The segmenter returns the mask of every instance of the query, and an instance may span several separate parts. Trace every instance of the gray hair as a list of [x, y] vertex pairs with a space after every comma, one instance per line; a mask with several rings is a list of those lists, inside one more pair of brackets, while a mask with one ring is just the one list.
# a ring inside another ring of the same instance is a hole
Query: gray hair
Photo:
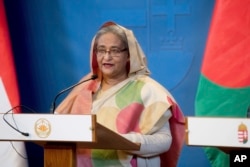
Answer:
[[95, 41], [94, 45], [96, 49], [98, 39], [104, 34], [109, 33], [109, 32], [115, 34], [122, 42], [122, 44], [126, 47], [124, 48], [128, 48], [128, 41], [125, 33], [119, 26], [115, 25], [109, 25], [111, 26], [107, 26], [102, 28], [96, 33]]

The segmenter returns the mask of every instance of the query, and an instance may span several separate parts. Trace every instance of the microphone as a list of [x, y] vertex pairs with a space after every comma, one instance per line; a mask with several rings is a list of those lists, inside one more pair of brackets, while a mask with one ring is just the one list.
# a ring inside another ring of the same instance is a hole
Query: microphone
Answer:
[[50, 111], [52, 113], [54, 113], [56, 106], [56, 101], [59, 96], [64, 93], [68, 91], [81, 84], [90, 80], [95, 80], [98, 76], [95, 74], [93, 74], [90, 78], [77, 83], [59, 92], [55, 97], [51, 106]]

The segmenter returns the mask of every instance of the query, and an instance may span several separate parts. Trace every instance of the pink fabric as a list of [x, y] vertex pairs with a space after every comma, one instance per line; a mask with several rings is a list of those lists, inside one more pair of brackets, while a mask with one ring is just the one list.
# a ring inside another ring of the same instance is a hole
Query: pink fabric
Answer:
[[161, 167], [176, 167], [178, 163], [178, 161], [181, 151], [184, 142], [185, 136], [185, 118], [178, 105], [174, 102], [173, 102], [171, 98], [168, 98], [168, 100], [172, 105], [172, 116], [169, 121], [170, 125], [171, 132], [172, 136], [172, 143], [170, 149], [166, 152], [161, 155]]
[[91, 154], [91, 150], [89, 149], [77, 149], [77, 155], [76, 153], [77, 157], [77, 167], [93, 167], [92, 164]]
[[137, 160], [135, 155], [130, 162], [132, 166], [133, 167], [137, 167]]
[[[139, 124], [139, 120], [133, 118], [137, 118], [140, 117], [141, 113], [143, 112], [144, 106], [138, 103], [132, 103], [127, 107], [121, 110], [118, 115], [117, 118], [116, 124], [117, 128], [117, 131], [122, 134], [124, 134], [132, 131], [136, 132], [140, 132]], [[129, 125], [128, 123], [129, 121]]]
[[94, 80], [90, 81], [88, 82], [90, 83], [86, 83], [85, 87], [82, 89], [75, 99], [73, 104], [71, 113], [74, 114], [90, 114], [92, 105], [92, 93], [96, 91], [98, 87], [99, 84], [98, 81]]

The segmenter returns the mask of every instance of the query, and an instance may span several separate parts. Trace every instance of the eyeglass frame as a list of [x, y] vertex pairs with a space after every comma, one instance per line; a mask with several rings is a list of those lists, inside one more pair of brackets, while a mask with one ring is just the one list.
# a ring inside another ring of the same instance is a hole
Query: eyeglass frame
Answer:
[[[98, 57], [102, 57], [106, 55], [107, 53], [112, 57], [120, 57], [119, 53], [120, 54], [128, 50], [128, 48], [120, 49], [115, 47], [115, 48], [106, 49], [104, 48], [97, 48], [96, 47], [95, 52]], [[103, 53], [98, 52], [100, 51], [103, 51]]]

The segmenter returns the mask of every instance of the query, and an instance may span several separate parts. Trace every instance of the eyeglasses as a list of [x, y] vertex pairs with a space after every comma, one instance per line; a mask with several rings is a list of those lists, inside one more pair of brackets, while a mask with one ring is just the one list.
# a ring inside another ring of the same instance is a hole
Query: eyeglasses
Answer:
[[116, 48], [112, 48], [109, 50], [108, 50], [104, 48], [97, 48], [96, 51], [97, 56], [100, 56], [101, 57], [107, 54], [107, 53], [112, 57], [119, 57], [122, 52], [127, 51], [127, 48], [122, 49]]

